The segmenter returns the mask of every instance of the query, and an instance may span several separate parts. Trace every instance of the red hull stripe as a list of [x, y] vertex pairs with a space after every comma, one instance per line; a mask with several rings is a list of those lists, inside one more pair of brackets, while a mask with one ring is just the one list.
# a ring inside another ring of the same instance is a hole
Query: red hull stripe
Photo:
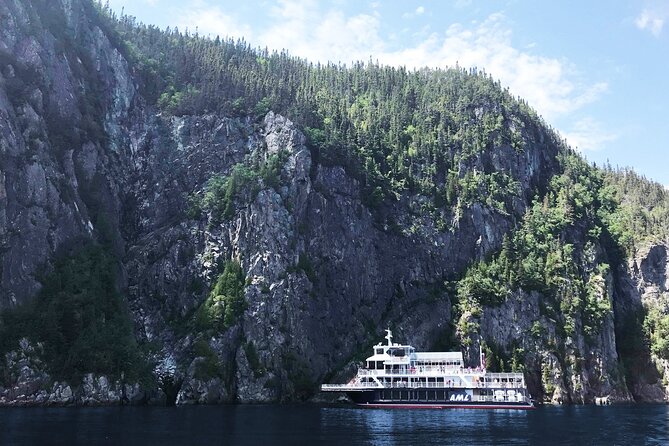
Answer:
[[506, 409], [529, 410], [535, 409], [535, 407], [530, 405], [487, 405], [483, 404], [471, 405], [461, 405], [451, 404], [443, 405], [421, 404], [358, 404], [359, 407], [378, 408], [416, 409], [448, 409], [452, 408], [463, 409]]

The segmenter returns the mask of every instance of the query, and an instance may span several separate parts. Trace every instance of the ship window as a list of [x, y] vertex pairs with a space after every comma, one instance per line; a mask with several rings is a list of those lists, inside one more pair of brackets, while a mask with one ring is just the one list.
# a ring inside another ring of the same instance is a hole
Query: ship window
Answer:
[[383, 354], [383, 349], [381, 348], [377, 349], [376, 350], [376, 354]]
[[396, 348], [398, 349], [390, 349], [388, 350], [388, 354], [391, 356], [399, 357], [403, 357], [407, 354], [406, 353], [405, 349], [401, 348]]
[[377, 361], [377, 368], [379, 369], [383, 369], [383, 361]]

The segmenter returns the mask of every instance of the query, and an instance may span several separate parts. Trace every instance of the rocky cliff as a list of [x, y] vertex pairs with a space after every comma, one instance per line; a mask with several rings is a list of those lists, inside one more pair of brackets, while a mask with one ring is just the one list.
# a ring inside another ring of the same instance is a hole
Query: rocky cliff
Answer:
[[[501, 208], [484, 200], [460, 201], [454, 212], [427, 212], [430, 197], [409, 191], [371, 206], [359, 178], [343, 164], [321, 162], [300, 127], [276, 112], [253, 115], [201, 112], [176, 115], [159, 108], [146, 96], [141, 74], [101, 13], [87, 1], [63, 0], [53, 2], [12, 0], [0, 4], [0, 307], [11, 311], [36, 300], [55, 261], [86, 241], [104, 245], [116, 260], [116, 285], [134, 321], [134, 333], [153, 365], [156, 379], [140, 386], [123, 378], [88, 374], [79, 382], [54, 382], [53, 371], [40, 360], [39, 345], [25, 339], [5, 353], [0, 402], [52, 404], [169, 401], [192, 403], [285, 401], [312, 397], [324, 379], [344, 379], [388, 325], [395, 329], [397, 337], [424, 349], [439, 347], [474, 349], [481, 343], [494, 347], [501, 358], [522, 350], [520, 359], [536, 397], [557, 402], [592, 402], [595, 397], [609, 395], [618, 400], [664, 400], [666, 393], [646, 354], [639, 381], [629, 382], [623, 369], [621, 342], [628, 334], [625, 323], [646, 302], [663, 300], [666, 289], [667, 246], [658, 245], [597, 276], [598, 296], [614, 309], [588, 339], [577, 321], [575, 335], [565, 337], [542, 309], [542, 293], [517, 290], [501, 304], [475, 315], [459, 314], [453, 285], [473, 262], [483, 261], [501, 249], [504, 237], [518, 228], [534, 199], [562, 169], [557, 156], [562, 149], [549, 130], [517, 114], [519, 144], [501, 141], [458, 166], [460, 176], [484, 171], [503, 172], [518, 186]], [[232, 300], [213, 291], [233, 262], [242, 268], [242, 299], [234, 312]], [[584, 264], [609, 257], [605, 247], [599, 245], [578, 252]], [[456, 333], [455, 323], [471, 316], [480, 328], [471, 333]], [[589, 227], [576, 228], [574, 238], [584, 240]], [[228, 203], [223, 212], [211, 203], [217, 199]], [[216, 178], [222, 183], [223, 195], [215, 193]]]

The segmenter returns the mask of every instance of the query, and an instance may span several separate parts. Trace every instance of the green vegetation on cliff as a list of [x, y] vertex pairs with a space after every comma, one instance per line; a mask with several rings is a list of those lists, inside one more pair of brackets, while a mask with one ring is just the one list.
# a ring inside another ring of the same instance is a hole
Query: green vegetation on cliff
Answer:
[[[542, 322], [535, 320], [527, 337], [511, 339], [510, 345], [493, 345], [488, 338], [481, 342], [486, 345], [488, 366], [492, 370], [514, 369], [523, 370], [528, 367], [525, 357], [528, 352], [536, 357], [542, 351], [574, 364], [566, 369], [578, 375], [576, 365], [584, 362], [590, 354], [588, 346], [580, 352], [574, 340], [582, 336], [587, 344], [598, 345], [596, 339], [602, 334], [605, 320], [613, 317], [612, 300], [607, 282], [610, 278], [609, 258], [605, 255], [601, 246], [617, 245], [606, 224], [618, 207], [608, 194], [601, 172], [585, 163], [579, 156], [564, 153], [559, 159], [563, 172], [553, 177], [545, 195], [534, 199], [517, 229], [505, 238], [498, 253], [471, 266], [457, 285], [458, 308], [458, 334], [463, 345], [471, 345], [472, 339], [481, 334], [481, 319], [486, 308], [500, 306], [514, 296], [536, 294], [538, 298], [539, 312]], [[550, 380], [544, 378], [542, 393], [550, 399], [555, 386]], [[549, 373], [545, 367], [534, 362], [539, 375]]]
[[[570, 338], [582, 332], [589, 341], [600, 335], [604, 321], [613, 314], [611, 290], [617, 273], [614, 268], [623, 268], [628, 257], [636, 255], [638, 250], [651, 244], [666, 241], [669, 218], [669, 195], [661, 185], [651, 182], [627, 169], [596, 168], [587, 164], [579, 156], [566, 154], [559, 157], [562, 171], [551, 180], [548, 190], [542, 198], [536, 197], [518, 228], [504, 239], [500, 252], [471, 266], [457, 285], [459, 323], [458, 332], [464, 345], [469, 345], [471, 337], [479, 333], [479, 321], [485, 308], [501, 305], [519, 290], [539, 293], [542, 316], [556, 324], [557, 336], [553, 337], [537, 320], [532, 327], [530, 337], [563, 358]], [[638, 373], [645, 373], [648, 352], [660, 359], [669, 359], [669, 306], [664, 292], [657, 299], [643, 302], [643, 306], [626, 309], [617, 316], [623, 318], [617, 322], [619, 352], [628, 381], [636, 383]], [[571, 344], [574, 364], [584, 361], [588, 352], [575, 350]], [[497, 349], [488, 355], [494, 363], [510, 353]], [[551, 396], [555, 385], [544, 379], [544, 394]]]
[[606, 165], [603, 170], [606, 184], [609, 188], [609, 192], [620, 204], [607, 222], [613, 233], [618, 235], [619, 240], [629, 254], [648, 243], [669, 240], [669, 192], [660, 184], [649, 180], [629, 169], [614, 169]]
[[216, 328], [220, 330], [224, 330], [232, 326], [246, 309], [247, 304], [244, 295], [244, 287], [245, 277], [239, 262], [232, 260], [225, 263], [223, 271], [217, 279], [211, 292], [208, 297], [201, 305], [196, 312], [195, 317], [195, 328], [199, 330], [204, 330], [212, 328]]
[[[593, 335], [597, 333], [605, 317], [611, 313], [611, 306], [606, 293], [606, 288], [601, 282], [608, 273], [609, 265], [596, 255], [595, 246], [612, 242], [602, 234], [609, 231], [604, 222], [617, 207], [606, 194], [601, 173], [574, 155], [562, 155], [560, 159], [564, 172], [552, 179], [547, 193], [542, 199], [536, 198], [524, 217], [521, 225], [510, 237], [506, 237], [499, 254], [485, 261], [472, 265], [458, 285], [458, 295], [462, 313], [473, 310], [480, 312], [481, 306], [499, 305], [517, 289], [540, 292], [545, 298], [543, 311], [550, 317], [559, 319], [566, 335], [574, 335], [575, 318], [581, 318], [585, 334]], [[585, 240], [579, 228], [589, 228]]]
[[245, 162], [234, 165], [227, 176], [217, 175], [210, 178], [201, 197], [197, 196], [191, 197], [190, 203], [191, 207], [190, 212], [191, 217], [199, 217], [202, 211], [208, 212], [213, 223], [231, 219], [235, 211], [235, 201], [249, 202], [255, 197], [262, 187], [271, 187], [276, 189], [280, 186], [281, 170], [288, 154], [284, 151], [270, 155], [264, 160], [247, 159]]
[[0, 317], [0, 354], [16, 349], [21, 338], [26, 338], [35, 344], [41, 343], [45, 361], [52, 376], [57, 379], [78, 379], [85, 373], [105, 374], [116, 378], [124, 376], [127, 381], [145, 378], [150, 371], [133, 334], [132, 325], [124, 301], [118, 292], [116, 284], [117, 264], [104, 248], [90, 244], [69, 255], [63, 257], [55, 263], [54, 268], [43, 280], [43, 287], [34, 302], [2, 313]]
[[[373, 205], [407, 191], [431, 197], [436, 207], [449, 209], [479, 201], [492, 205], [501, 212], [508, 212], [509, 197], [520, 193], [517, 182], [509, 172], [499, 171], [492, 163], [480, 164], [479, 155], [495, 147], [507, 146], [512, 154], [525, 151], [523, 134], [544, 123], [522, 100], [514, 98], [485, 72], [455, 68], [444, 70], [423, 69], [418, 71], [382, 66], [371, 61], [350, 66], [314, 64], [287, 54], [253, 49], [243, 41], [221, 40], [143, 25], [128, 16], [117, 17], [103, 8], [115, 26], [127, 54], [139, 69], [144, 95], [165, 113], [177, 115], [213, 112], [236, 116], [263, 116], [269, 109], [287, 116], [304, 130], [317, 163], [343, 165], [349, 174], [361, 182], [367, 203]], [[556, 133], [548, 131], [546, 144], [563, 145]]]
[[[612, 195], [620, 202], [620, 206], [610, 215], [609, 224], [613, 233], [617, 234], [628, 256], [636, 256], [639, 250], [643, 249], [654, 243], [666, 243], [669, 238], [669, 193], [662, 185], [648, 180], [630, 169], [614, 169], [607, 165], [604, 169], [605, 178]], [[638, 310], [643, 316], [642, 326], [645, 339], [636, 339], [636, 348], [644, 348], [646, 343], [652, 354], [661, 359], [669, 360], [669, 298], [665, 290], [658, 298], [651, 301], [643, 302], [644, 307]]]
[[658, 357], [669, 361], [669, 308], [665, 305], [662, 307], [654, 307], [649, 309], [645, 322], [645, 329], [649, 338], [651, 352]]

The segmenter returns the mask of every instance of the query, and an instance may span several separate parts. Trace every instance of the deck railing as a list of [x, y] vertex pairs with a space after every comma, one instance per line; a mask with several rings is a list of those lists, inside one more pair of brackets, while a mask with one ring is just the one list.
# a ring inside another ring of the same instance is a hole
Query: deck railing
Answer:
[[475, 376], [479, 377], [484, 376], [487, 378], [523, 378], [523, 373], [496, 373], [486, 372], [480, 369], [441, 367], [436, 367], [424, 366], [405, 369], [392, 370], [378, 369], [359, 369], [358, 374], [360, 376], [400, 375], [402, 376], [425, 375], [456, 375]]
[[379, 370], [359, 369], [357, 377], [419, 377], [446, 377], [474, 378], [477, 380], [485, 380], [485, 382], [493, 382], [497, 379], [497, 382], [518, 383], [524, 383], [524, 377], [522, 373], [488, 373], [481, 371], [477, 371], [474, 369], [442, 369], [428, 370], [422, 369], [410, 370]]
[[320, 390], [327, 391], [337, 391], [394, 388], [402, 389], [407, 388], [413, 389], [424, 388], [444, 388], [465, 389], [470, 388], [504, 390], [523, 389], [526, 387], [521, 383], [492, 383], [482, 382], [471, 384], [472, 383], [456, 382], [395, 382], [382, 384], [375, 382], [355, 382], [346, 384], [323, 384]]

